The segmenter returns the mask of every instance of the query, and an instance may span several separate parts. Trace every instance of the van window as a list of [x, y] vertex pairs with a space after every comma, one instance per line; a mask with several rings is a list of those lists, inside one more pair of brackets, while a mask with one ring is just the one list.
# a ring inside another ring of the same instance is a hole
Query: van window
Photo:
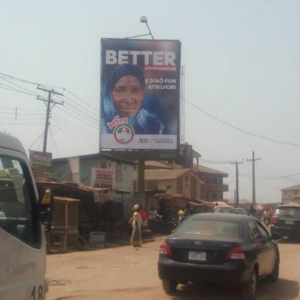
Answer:
[[31, 245], [36, 245], [38, 241], [38, 234], [39, 232], [35, 198], [31, 184], [28, 169], [26, 169], [26, 165], [18, 160], [5, 156], [0, 156], [0, 228], [19, 239]]

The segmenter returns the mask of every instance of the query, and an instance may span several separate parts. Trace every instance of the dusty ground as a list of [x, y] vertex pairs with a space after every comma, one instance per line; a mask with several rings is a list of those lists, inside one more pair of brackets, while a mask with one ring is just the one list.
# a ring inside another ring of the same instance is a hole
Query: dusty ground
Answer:
[[[180, 286], [177, 295], [172, 297], [165, 295], [161, 287], [161, 283], [157, 274], [157, 266], [158, 248], [164, 238], [157, 238], [155, 242], [145, 244], [142, 249], [136, 250], [129, 246], [85, 252], [78, 252], [67, 254], [48, 256], [47, 269], [47, 275], [49, 282], [49, 291], [46, 300], [118, 300], [122, 299], [127, 300], [149, 300], [154, 299], [191, 300], [195, 299], [200, 300], [231, 300], [238, 297], [234, 291], [229, 290], [196, 285]], [[257, 300], [287, 300], [300, 299], [299, 291], [300, 271], [300, 244], [284, 243], [280, 244], [281, 260], [280, 278], [279, 282], [274, 284], [266, 283], [260, 283]]]

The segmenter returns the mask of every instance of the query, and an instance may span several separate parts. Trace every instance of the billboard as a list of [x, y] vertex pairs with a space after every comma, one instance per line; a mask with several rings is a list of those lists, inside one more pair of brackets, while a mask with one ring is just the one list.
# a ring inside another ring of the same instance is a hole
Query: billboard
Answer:
[[106, 169], [92, 168], [92, 186], [98, 188], [108, 188], [112, 189], [114, 184], [114, 171], [112, 170]]
[[167, 41], [163, 40], [141, 40], [119, 39], [102, 39], [101, 76], [101, 105], [100, 138], [100, 149], [121, 150], [177, 150], [179, 145], [180, 116], [180, 57], [181, 45], [180, 41], [174, 40]]
[[52, 181], [51, 177], [52, 175], [52, 153], [47, 153], [31, 150], [29, 150], [30, 163], [33, 175], [35, 180], [38, 181]]

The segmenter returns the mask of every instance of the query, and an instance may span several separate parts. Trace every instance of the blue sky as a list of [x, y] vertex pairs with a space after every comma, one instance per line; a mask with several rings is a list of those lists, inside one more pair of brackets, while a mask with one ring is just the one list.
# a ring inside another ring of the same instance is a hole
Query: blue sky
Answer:
[[[96, 108], [99, 108], [100, 80], [100, 37], [119, 38], [146, 33], [146, 27], [138, 21], [141, 15], [146, 15], [155, 39], [179, 39], [182, 43], [182, 62], [186, 70], [186, 99], [217, 117], [245, 130], [272, 138], [293, 143], [300, 143], [299, 113], [300, 75], [299, 13], [300, 1], [240, 1], [236, 0], [194, 1], [115, 1], [80, 1], [76, 0], [44, 1], [1, 1], [0, 2], [0, 72], [32, 81], [66, 88]], [[299, 155], [300, 147], [281, 145], [246, 135], [211, 119], [186, 103], [185, 138], [206, 159], [217, 161], [230, 161], [250, 158], [253, 150], [263, 160], [257, 164], [257, 201], [278, 201], [281, 197], [280, 189], [298, 183], [300, 176], [285, 178], [281, 176], [298, 173], [300, 168]], [[0, 130], [9, 132], [21, 139], [27, 149], [43, 131], [44, 104], [31, 96], [17, 93], [0, 88]], [[58, 153], [51, 135], [48, 149], [53, 152], [55, 157], [97, 152], [97, 111], [93, 109], [93, 127], [63, 112], [60, 107], [54, 107], [52, 115], [52, 130]], [[12, 125], [6, 113], [14, 111], [2, 108], [16, 108], [37, 110], [35, 118], [38, 125]], [[241, 164], [240, 197], [251, 198], [251, 163]], [[234, 166], [229, 164], [211, 164], [206, 165], [229, 173], [230, 192], [226, 195], [233, 198], [234, 184]], [[22, 84], [27, 89], [35, 92], [35, 86]], [[71, 101], [79, 101], [73, 95], [67, 94]], [[0, 83], [7, 84], [0, 77]], [[38, 148], [39, 141], [33, 147]]]

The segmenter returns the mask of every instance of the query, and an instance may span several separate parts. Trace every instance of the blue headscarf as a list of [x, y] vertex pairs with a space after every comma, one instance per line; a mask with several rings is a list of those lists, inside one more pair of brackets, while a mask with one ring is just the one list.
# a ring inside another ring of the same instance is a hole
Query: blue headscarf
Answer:
[[[125, 76], [130, 75], [134, 76], [140, 83], [142, 88], [145, 89], [145, 80], [143, 72], [137, 65], [125, 64], [121, 65], [118, 65], [112, 72], [110, 76], [107, 81], [107, 83], [103, 92], [103, 100], [101, 130], [102, 133], [111, 133], [114, 131], [108, 127], [107, 123], [112, 121], [119, 114], [115, 108], [113, 104], [112, 96], [111, 94], [113, 90], [115, 85], [121, 78]], [[136, 134], [162, 134], [163, 130], [163, 126], [160, 120], [155, 114], [151, 113], [145, 109], [142, 104], [142, 107], [138, 113], [134, 117], [130, 118], [128, 122], [134, 129]]]

